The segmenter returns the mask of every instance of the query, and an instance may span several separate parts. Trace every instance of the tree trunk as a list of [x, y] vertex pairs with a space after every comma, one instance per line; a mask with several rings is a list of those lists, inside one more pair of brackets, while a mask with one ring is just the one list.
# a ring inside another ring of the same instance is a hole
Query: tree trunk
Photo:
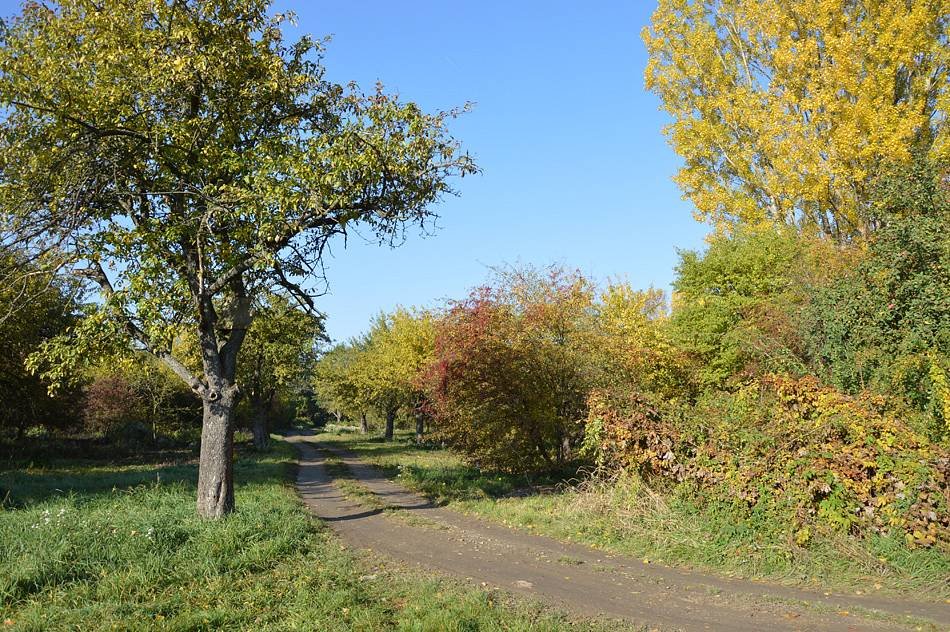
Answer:
[[561, 443], [560, 457], [559, 461], [563, 463], [569, 461], [572, 456], [572, 447], [570, 438], [567, 434], [562, 438]]
[[256, 451], [263, 451], [267, 449], [270, 443], [269, 418], [270, 407], [266, 401], [253, 402], [254, 414], [252, 430], [254, 444]]
[[365, 411], [360, 411], [360, 432], [365, 435], [369, 430], [367, 418]]
[[416, 420], [415, 439], [417, 443], [422, 443], [425, 429], [425, 420], [424, 415], [420, 414], [416, 414]]
[[234, 510], [233, 451], [234, 411], [237, 400], [237, 388], [232, 386], [221, 391], [210, 391], [203, 399], [203, 419], [200, 451], [197, 502], [197, 511], [200, 516], [206, 518], [219, 518]]
[[384, 437], [386, 441], [392, 441], [394, 436], [394, 425], [397, 409], [395, 408], [389, 408], [386, 412], [386, 418], [385, 433]]
[[336, 425], [341, 425], [342, 421], [342, 415], [341, 411], [337, 410], [333, 412], [336, 420]]

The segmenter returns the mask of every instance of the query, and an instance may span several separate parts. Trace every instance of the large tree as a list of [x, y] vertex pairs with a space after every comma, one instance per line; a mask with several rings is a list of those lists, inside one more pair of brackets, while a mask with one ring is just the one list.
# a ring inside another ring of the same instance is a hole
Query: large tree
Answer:
[[909, 163], [914, 150], [950, 157], [948, 70], [950, 66], [950, 2], [946, 0], [882, 0], [831, 2], [825, 0], [662, 0], [643, 34], [650, 59], [645, 72], [647, 87], [657, 94], [672, 120], [665, 131], [685, 163], [675, 178], [689, 200], [695, 204], [698, 217], [725, 228], [736, 222], [797, 223], [844, 241], [873, 230], [877, 224], [871, 208], [870, 183], [885, 163]]
[[[126, 340], [162, 359], [202, 400], [204, 409], [197, 505], [199, 515], [216, 518], [233, 510], [233, 413], [241, 391], [236, 379], [239, 350], [252, 321], [255, 298], [277, 286], [311, 309], [315, 276], [329, 241], [357, 224], [386, 242], [398, 238], [406, 224], [430, 218], [433, 203], [450, 190], [449, 178], [474, 171], [474, 165], [445, 130], [448, 113], [428, 114], [378, 88], [372, 95], [325, 80], [319, 43], [307, 37], [290, 44], [281, 33], [287, 16], [268, 14], [268, 0], [64, 0], [54, 3], [27, 2], [0, 32], [0, 209], [4, 243], [28, 250], [35, 259], [82, 278], [100, 295], [99, 308], [59, 344], [46, 344], [47, 374], [55, 380], [65, 376], [63, 367], [89, 356], [99, 347]], [[195, 333], [200, 347], [201, 370], [193, 373], [173, 352], [172, 341], [185, 327]]]

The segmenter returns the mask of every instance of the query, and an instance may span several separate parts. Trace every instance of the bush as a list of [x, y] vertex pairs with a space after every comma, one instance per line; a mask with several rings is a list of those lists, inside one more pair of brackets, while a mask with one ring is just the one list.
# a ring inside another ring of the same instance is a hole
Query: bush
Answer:
[[911, 546], [950, 546], [950, 452], [931, 443], [908, 420], [909, 410], [894, 407], [892, 400], [866, 392], [853, 397], [821, 384], [813, 377], [796, 378], [772, 374], [753, 380], [734, 392], [710, 391], [692, 407], [666, 403], [656, 404], [639, 394], [598, 392], [591, 395], [587, 444], [605, 467], [635, 471], [654, 482], [694, 491], [710, 500], [727, 501], [744, 516], [764, 515], [786, 525], [799, 544], [804, 544], [816, 528], [859, 534], [865, 530], [902, 532]]
[[804, 280], [811, 274], [810, 243], [792, 231], [769, 227], [761, 229], [741, 229], [731, 236], [713, 236], [705, 253], [683, 252], [677, 270], [671, 331], [672, 338], [682, 350], [694, 357], [695, 378], [701, 387], [719, 387], [737, 376], [751, 371], [800, 369], [802, 365], [794, 324], [795, 309], [802, 303]]
[[570, 459], [581, 438], [586, 396], [592, 382], [591, 337], [593, 330], [593, 288], [581, 275], [556, 269], [548, 271], [516, 270], [500, 274], [496, 288], [486, 287], [476, 291], [466, 300], [454, 305], [436, 327], [435, 359], [424, 378], [428, 406], [435, 423], [436, 436], [477, 466], [491, 469], [527, 472], [554, 468]]
[[130, 361], [123, 361], [113, 370], [99, 369], [85, 388], [82, 403], [82, 413], [85, 429], [90, 432], [107, 435], [128, 446], [160, 441], [192, 440], [200, 427], [202, 411], [200, 402], [177, 377], [155, 362], [141, 357]]
[[950, 249], [950, 199], [940, 181], [940, 171], [926, 165], [883, 181], [879, 195], [882, 226], [872, 238], [865, 257], [854, 269], [828, 284], [814, 288], [802, 328], [817, 373], [842, 390], [854, 394], [868, 387], [878, 392], [901, 395], [919, 410], [932, 414], [931, 429], [935, 437], [950, 433], [950, 396], [945, 385], [950, 361]]

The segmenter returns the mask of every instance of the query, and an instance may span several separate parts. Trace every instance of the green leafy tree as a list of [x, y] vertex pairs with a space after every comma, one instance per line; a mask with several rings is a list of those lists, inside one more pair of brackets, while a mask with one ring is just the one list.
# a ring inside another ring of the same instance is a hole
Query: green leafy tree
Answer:
[[[310, 307], [313, 280], [330, 239], [360, 224], [386, 242], [397, 239], [408, 224], [431, 218], [433, 204], [450, 191], [449, 179], [476, 169], [445, 129], [452, 112], [430, 115], [379, 88], [371, 94], [330, 82], [324, 76], [320, 44], [308, 37], [288, 43], [281, 30], [288, 16], [268, 14], [269, 0], [103, 0], [62, 0], [55, 3], [28, 2], [0, 33], [0, 210], [5, 241], [87, 282], [101, 297], [92, 314], [66, 336], [45, 346], [42, 355], [47, 377], [56, 382], [100, 348], [132, 344], [164, 361], [202, 400], [204, 412], [196, 510], [203, 517], [219, 517], [234, 509], [232, 457], [235, 406], [239, 400], [238, 359], [259, 296], [278, 287]], [[192, 371], [173, 353], [172, 342], [186, 328], [194, 332], [200, 352], [201, 371]]]
[[77, 307], [68, 287], [61, 280], [43, 273], [15, 254], [0, 254], [0, 403], [0, 430], [19, 439], [29, 427], [63, 428], [79, 422], [75, 411], [78, 392], [74, 388], [52, 394], [48, 393], [48, 383], [27, 369], [26, 360], [43, 342], [61, 334], [75, 324]]
[[367, 335], [365, 349], [354, 366], [356, 380], [368, 401], [372, 402], [384, 416], [386, 421], [384, 436], [388, 441], [393, 438], [395, 419], [400, 409], [415, 418], [417, 440], [421, 442], [424, 431], [425, 416], [423, 403], [424, 395], [421, 385], [421, 374], [433, 357], [435, 333], [432, 316], [425, 312], [413, 312], [400, 307], [391, 314], [378, 316]]
[[388, 441], [393, 439], [396, 418], [403, 401], [404, 393], [397, 378], [401, 368], [396, 365], [397, 359], [387, 352], [387, 338], [391, 335], [390, 328], [391, 324], [384, 314], [379, 314], [372, 322], [370, 329], [360, 342], [360, 351], [350, 369], [350, 376], [359, 394], [358, 399], [375, 409], [385, 419], [384, 438]]
[[941, 433], [950, 430], [946, 413], [950, 399], [945, 386], [950, 359], [950, 202], [944, 167], [923, 159], [881, 179], [875, 189], [875, 208], [880, 225], [858, 265], [832, 282], [815, 287], [802, 326], [817, 372], [839, 387], [853, 394], [867, 387], [886, 393], [900, 393], [921, 410], [932, 410]]
[[321, 343], [326, 340], [324, 332], [322, 316], [301, 309], [293, 304], [289, 298], [278, 295], [269, 295], [257, 310], [242, 350], [242, 360], [239, 366], [238, 380], [249, 401], [252, 413], [252, 428], [255, 447], [261, 451], [269, 445], [269, 418], [278, 395], [300, 386], [313, 366]]
[[361, 422], [361, 430], [365, 433], [368, 429], [366, 410], [369, 404], [363, 400], [362, 393], [355, 380], [354, 366], [361, 351], [358, 340], [351, 343], [341, 343], [334, 346], [321, 356], [313, 371], [312, 382], [316, 396], [321, 406], [336, 417], [337, 423], [341, 422], [345, 416], [354, 418], [359, 415]]

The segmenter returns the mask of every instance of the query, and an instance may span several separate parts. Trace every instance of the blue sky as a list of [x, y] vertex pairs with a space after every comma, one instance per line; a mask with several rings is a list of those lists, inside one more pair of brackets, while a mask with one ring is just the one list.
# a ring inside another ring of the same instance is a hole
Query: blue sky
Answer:
[[347, 249], [337, 248], [327, 267], [332, 292], [321, 299], [331, 337], [342, 339], [362, 331], [373, 314], [399, 305], [428, 305], [445, 298], [460, 297], [488, 276], [488, 266], [518, 262], [543, 265], [554, 262], [579, 268], [598, 279], [624, 278], [637, 286], [669, 287], [679, 248], [700, 248], [707, 227], [695, 221], [671, 178], [680, 163], [660, 132], [665, 120], [656, 97], [644, 90], [642, 76], [647, 57], [639, 35], [655, 5], [650, 2], [342, 2], [282, 2], [277, 6], [295, 9], [301, 31], [333, 37], [325, 56], [329, 77], [338, 81], [356, 80], [369, 89], [376, 80], [428, 108], [449, 108], [472, 100], [477, 105], [452, 128], [484, 172], [457, 182], [460, 195], [439, 205], [439, 232], [423, 240], [414, 233], [403, 246], [392, 250], [351, 239]]
[[[402, 305], [430, 305], [461, 296], [488, 276], [490, 266], [519, 262], [538, 265], [556, 263], [579, 268], [599, 280], [622, 278], [641, 288], [652, 285], [668, 289], [679, 248], [701, 248], [707, 227], [695, 221], [671, 178], [680, 163], [660, 132], [666, 118], [658, 110], [658, 100], [642, 88], [646, 54], [639, 35], [654, 8], [654, 2], [548, 2], [324, 1], [278, 1], [277, 10], [293, 9], [299, 18], [296, 31], [333, 36], [325, 57], [329, 78], [341, 82], [355, 80], [369, 90], [376, 81], [429, 109], [445, 109], [475, 101], [474, 110], [455, 122], [452, 132], [478, 161], [483, 173], [455, 182], [461, 195], [439, 204], [438, 232], [424, 239], [413, 230], [405, 244], [392, 250], [352, 236], [345, 250], [339, 242], [327, 264], [331, 293], [319, 299], [331, 336], [339, 341], [361, 332], [375, 313]], [[0, 15], [15, 13], [18, 1], [0, 0]]]

